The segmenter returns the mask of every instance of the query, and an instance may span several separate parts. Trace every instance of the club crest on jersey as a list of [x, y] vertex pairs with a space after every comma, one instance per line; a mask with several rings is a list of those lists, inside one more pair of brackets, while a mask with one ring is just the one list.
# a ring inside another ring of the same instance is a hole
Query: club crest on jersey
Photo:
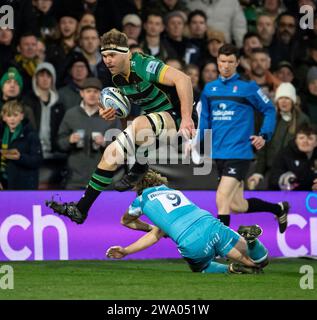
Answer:
[[299, 160], [295, 160], [295, 165], [298, 167], [300, 163], [300, 161]]
[[236, 93], [238, 90], [238, 86], [235, 85], [233, 88], [233, 93]]

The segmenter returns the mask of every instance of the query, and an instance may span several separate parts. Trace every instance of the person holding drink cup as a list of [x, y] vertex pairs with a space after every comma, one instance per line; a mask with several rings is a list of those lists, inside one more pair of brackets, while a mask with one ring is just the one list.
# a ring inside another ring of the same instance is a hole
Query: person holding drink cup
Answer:
[[79, 106], [75, 106], [66, 112], [59, 129], [58, 138], [58, 144], [60, 149], [68, 153], [68, 160], [67, 162], [68, 172], [66, 180], [66, 189], [81, 189], [85, 187], [90, 177], [90, 172], [94, 169], [101, 157], [103, 150], [111, 141], [106, 142], [104, 138], [106, 131], [113, 129], [119, 129], [114, 131], [114, 136], [120, 132], [121, 124], [119, 119], [105, 121], [99, 115], [98, 101], [102, 85], [99, 79], [95, 78], [87, 78], [83, 84], [80, 93], [82, 100]]

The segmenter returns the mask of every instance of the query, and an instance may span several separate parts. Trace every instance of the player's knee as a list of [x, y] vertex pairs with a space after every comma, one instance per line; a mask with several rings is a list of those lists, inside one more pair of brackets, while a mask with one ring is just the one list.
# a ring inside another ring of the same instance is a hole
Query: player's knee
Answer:
[[139, 116], [133, 120], [132, 125], [133, 128], [136, 133], [141, 131], [143, 129], [150, 128], [148, 121], [146, 117], [147, 116]]
[[101, 163], [107, 167], [107, 169], [111, 170], [111, 169], [115, 170], [117, 166], [118, 162], [117, 156], [118, 158], [118, 152], [116, 144], [116, 142], [112, 142], [105, 150], [102, 157], [101, 162]]
[[248, 211], [247, 210], [247, 204], [245, 200], [237, 201], [233, 200], [230, 204], [230, 210], [233, 212], [239, 213], [244, 212]]
[[232, 202], [230, 205], [230, 209], [232, 212], [236, 212], [237, 213], [243, 212], [241, 208], [241, 205], [235, 202]]

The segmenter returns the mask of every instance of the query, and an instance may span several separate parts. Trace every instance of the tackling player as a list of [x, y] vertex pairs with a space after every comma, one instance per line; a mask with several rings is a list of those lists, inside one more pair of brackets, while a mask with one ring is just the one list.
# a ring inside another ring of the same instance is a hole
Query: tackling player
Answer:
[[[163, 237], [167, 235], [175, 242], [180, 253], [187, 262], [193, 272], [214, 273], [259, 273], [268, 263], [268, 251], [257, 238], [263, 232], [259, 226], [241, 226], [238, 231], [243, 237], [224, 225], [207, 211], [201, 209], [184, 196], [182, 192], [166, 187], [167, 179], [149, 169], [144, 177], [135, 187], [138, 195], [121, 220], [122, 224], [132, 229], [147, 231], [148, 233], [127, 247], [115, 246], [109, 248], [106, 253], [108, 257], [118, 259], [150, 247]], [[235, 262], [228, 265], [219, 263], [213, 260], [218, 255], [229, 258]], [[148, 217], [153, 222], [153, 226], [139, 219], [142, 214]]]

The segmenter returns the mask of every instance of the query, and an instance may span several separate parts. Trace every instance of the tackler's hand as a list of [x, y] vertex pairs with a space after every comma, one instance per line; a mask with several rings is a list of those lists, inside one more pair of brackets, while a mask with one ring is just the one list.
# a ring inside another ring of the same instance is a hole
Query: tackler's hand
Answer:
[[120, 246], [112, 246], [107, 250], [106, 255], [108, 258], [119, 259], [121, 259], [127, 255], [124, 248]]

